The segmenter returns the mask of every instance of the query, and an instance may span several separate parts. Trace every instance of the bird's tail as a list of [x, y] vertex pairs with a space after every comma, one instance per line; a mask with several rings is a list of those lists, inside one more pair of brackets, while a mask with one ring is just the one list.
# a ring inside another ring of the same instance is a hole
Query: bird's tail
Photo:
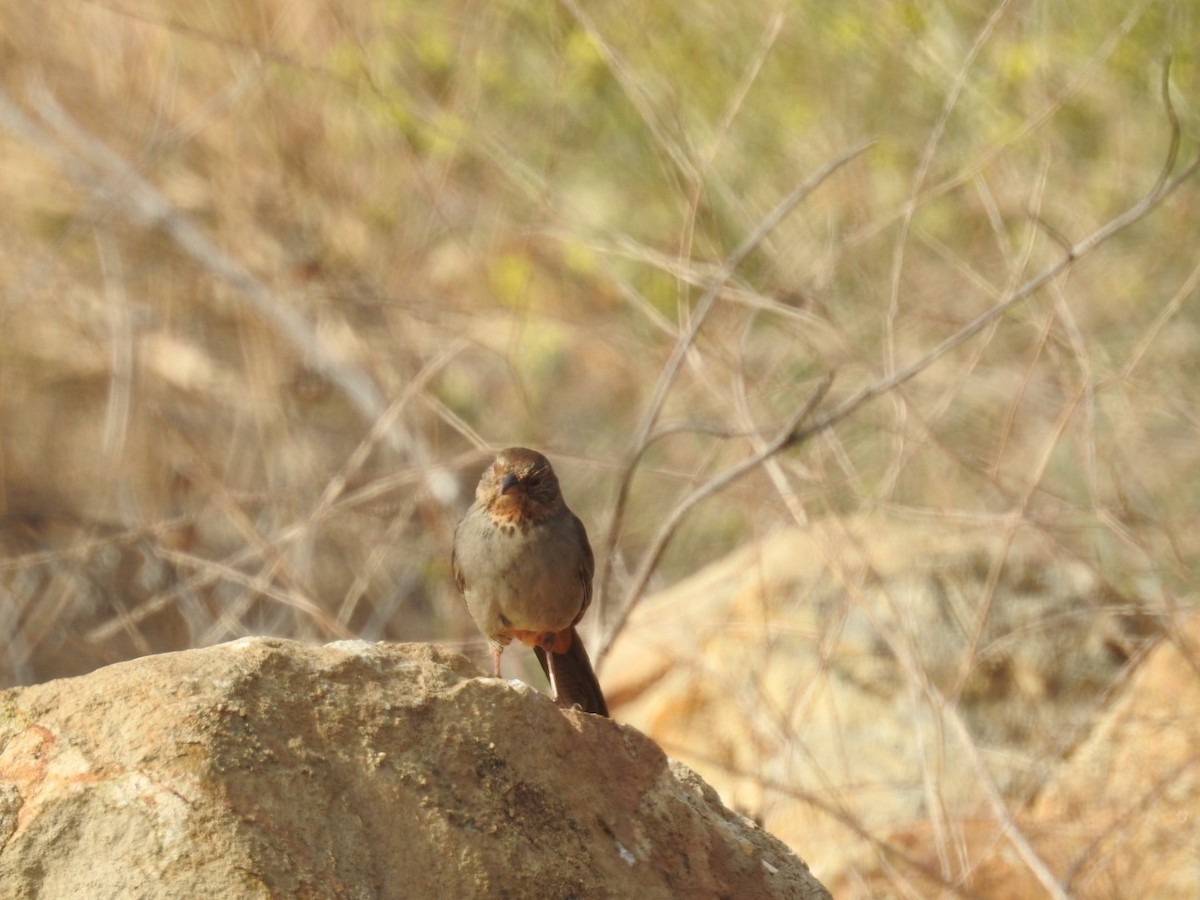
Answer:
[[557, 705], [566, 708], [579, 707], [583, 712], [609, 717], [607, 705], [583, 643], [576, 629], [572, 627], [570, 631], [570, 643], [564, 653], [548, 652], [538, 645], [534, 647], [535, 653], [550, 683]]

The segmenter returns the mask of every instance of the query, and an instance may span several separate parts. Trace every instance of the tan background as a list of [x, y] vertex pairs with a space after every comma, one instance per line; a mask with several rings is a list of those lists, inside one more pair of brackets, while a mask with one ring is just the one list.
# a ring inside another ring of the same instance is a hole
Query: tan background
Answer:
[[[1197, 152], [1200, 22], [1189, 3], [1099, 4], [1086, 15], [1052, 3], [475, 3], [22, 3], [0, 2], [0, 639], [0, 686], [78, 673], [123, 657], [256, 635], [437, 641], [484, 656], [448, 578], [449, 536], [491, 449], [522, 442], [549, 454], [598, 551], [598, 598], [586, 629], [595, 658], [606, 656], [630, 603], [789, 526], [830, 528], [882, 513], [888, 558], [925, 580], [929, 527], [954, 536], [962, 522], [1002, 538], [958, 560], [968, 619], [947, 684], [960, 690], [992, 665], [980, 637], [994, 619], [1008, 643], [1060, 623], [1054, 611], [1012, 627], [1004, 603], [1040, 590], [1005, 562], [1018, 528], [1044, 571], [1078, 577], [1121, 631], [1095, 703], [1117, 690], [1149, 639], [1172, 634], [1195, 602], [1199, 470], [1196, 181], [1190, 181], [909, 381], [761, 464], [669, 525], [689, 492], [762, 450], [831, 375], [811, 422], [909, 366], [1041, 274], [1151, 191], [1171, 150], [1172, 122], [1161, 96], [1165, 44], [1175, 47], [1170, 92], [1179, 124], [1178, 173]], [[808, 178], [816, 187], [775, 226], [770, 211]], [[828, 658], [831, 631], [822, 619], [798, 639]], [[887, 641], [867, 641], [871, 653], [895, 661]]]

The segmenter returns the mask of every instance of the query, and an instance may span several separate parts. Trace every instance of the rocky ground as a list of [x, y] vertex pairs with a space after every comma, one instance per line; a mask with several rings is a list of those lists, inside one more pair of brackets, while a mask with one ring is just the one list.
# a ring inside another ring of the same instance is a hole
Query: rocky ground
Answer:
[[283, 640], [248, 639], [211, 648], [159, 655], [103, 668], [89, 675], [0, 693], [0, 883], [5, 897], [228, 897], [749, 897], [816, 898], [829, 896], [798, 856], [766, 832], [722, 806], [713, 790], [635, 729], [606, 719], [560, 710], [544, 695], [522, 685], [484, 678], [462, 657], [428, 645], [383, 645], [349, 641], [315, 648]]

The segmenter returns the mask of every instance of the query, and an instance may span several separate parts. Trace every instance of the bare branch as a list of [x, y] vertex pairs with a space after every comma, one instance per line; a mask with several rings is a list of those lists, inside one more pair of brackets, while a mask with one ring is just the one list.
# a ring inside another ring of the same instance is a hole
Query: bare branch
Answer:
[[728, 279], [749, 254], [777, 227], [789, 213], [835, 172], [864, 153], [875, 142], [865, 141], [851, 147], [820, 168], [782, 200], [724, 262], [697, 302], [686, 328], [680, 335], [670, 357], [662, 369], [641, 422], [631, 441], [631, 450], [623, 466], [613, 510], [600, 557], [602, 567], [598, 583], [598, 595], [606, 597], [611, 571], [611, 562], [619, 536], [633, 476], [639, 460], [688, 350], [692, 345], [704, 320]]
[[1068, 894], [1045, 862], [1029, 842], [1005, 801], [1000, 788], [992, 774], [967, 724], [954, 704], [942, 702], [941, 711], [953, 728], [982, 788], [993, 816], [1002, 829], [1002, 833], [1025, 865], [1053, 900], [1067, 900]]
[[[1136, 203], [1080, 241], [1069, 246], [1062, 258], [1015, 288], [1009, 294], [908, 366], [859, 390], [809, 426], [799, 427], [826, 395], [833, 377], [828, 375], [793, 420], [758, 453], [714, 477], [682, 500], [666, 519], [633, 576], [620, 615], [606, 637], [597, 657], [602, 660], [632, 611], [680, 522], [695, 505], [728, 485], [771, 456], [802, 443], [849, 417], [869, 402], [911, 380], [1024, 301], [1113, 237], [1147, 216], [1200, 168], [1200, 153], [1178, 175], [1170, 176], [1177, 159], [1180, 125], [1168, 102], [1171, 137], [1167, 157], [1151, 189]], [[724, 282], [749, 252], [807, 192], [802, 185], [777, 207], [729, 259], [701, 299], [688, 330], [681, 337], [670, 360], [664, 369], [624, 470], [604, 553], [606, 562], [613, 554], [632, 477], [655, 419], [686, 351], [698, 331], [700, 318], [708, 311]], [[816, 185], [835, 168], [870, 145], [860, 145], [838, 158], [806, 183]]]
[[607, 634], [598, 654], [598, 663], [603, 660], [616, 637], [621, 631], [638, 602], [649, 579], [681, 522], [696, 505], [724, 489], [761, 464], [767, 459], [791, 445], [791, 439], [800, 423], [810, 415], [827, 393], [833, 383], [833, 374], [829, 373], [818, 384], [807, 400], [779, 431], [776, 437], [755, 453], [740, 462], [713, 476], [676, 505], [663, 523], [633, 576], [619, 618]]
[[905, 383], [924, 371], [952, 350], [960, 346], [1018, 304], [1027, 299], [1107, 241], [1145, 217], [1193, 175], [1200, 166], [1200, 155], [1196, 155], [1178, 175], [1170, 178], [1169, 173], [1174, 161], [1170, 156], [1154, 186], [1141, 200], [1082, 240], [1070, 246], [1062, 258], [1019, 286], [1006, 297], [944, 340], [922, 357], [892, 375], [863, 388], [811, 425], [797, 432], [793, 443], [799, 443], [845, 419], [870, 401]]

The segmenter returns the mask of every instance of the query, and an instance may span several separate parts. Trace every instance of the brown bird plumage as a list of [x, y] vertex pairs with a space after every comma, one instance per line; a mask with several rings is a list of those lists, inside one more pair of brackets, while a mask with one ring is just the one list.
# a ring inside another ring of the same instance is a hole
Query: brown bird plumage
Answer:
[[576, 627], [591, 601], [594, 560], [583, 524], [564, 503], [555, 473], [546, 457], [524, 447], [503, 450], [480, 478], [475, 501], [455, 530], [452, 560], [455, 581], [473, 619], [490, 643], [494, 674], [499, 678], [502, 650], [515, 638], [533, 647], [561, 706], [607, 716], [607, 705]]

